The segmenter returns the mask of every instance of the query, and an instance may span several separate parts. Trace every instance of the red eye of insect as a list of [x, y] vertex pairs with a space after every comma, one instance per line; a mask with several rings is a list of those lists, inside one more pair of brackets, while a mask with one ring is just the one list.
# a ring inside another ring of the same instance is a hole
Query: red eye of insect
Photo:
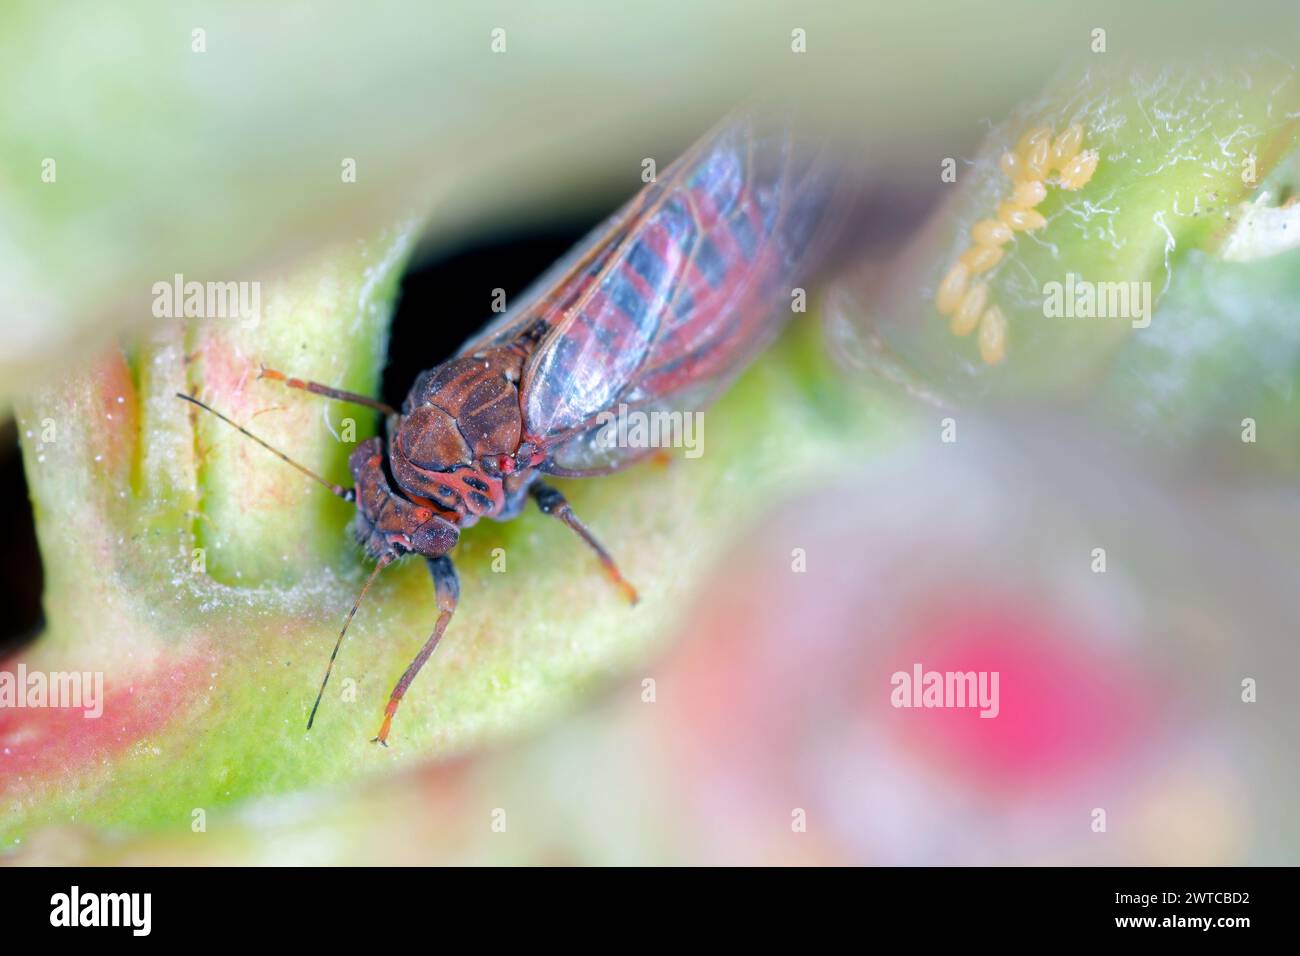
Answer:
[[513, 473], [515, 469], [515, 462], [513, 458], [507, 455], [501, 455], [496, 458], [495, 463], [496, 467], [500, 474], [506, 475]]

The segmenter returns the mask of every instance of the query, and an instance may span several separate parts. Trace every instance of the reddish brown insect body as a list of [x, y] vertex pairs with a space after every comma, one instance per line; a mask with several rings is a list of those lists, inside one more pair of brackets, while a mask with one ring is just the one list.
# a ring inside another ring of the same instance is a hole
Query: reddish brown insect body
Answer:
[[368, 405], [387, 413], [387, 441], [374, 437], [358, 446], [349, 461], [354, 489], [328, 488], [357, 503], [353, 532], [380, 569], [408, 553], [428, 558], [441, 614], [433, 632], [392, 692], [377, 740], [385, 743], [396, 707], [449, 624], [458, 599], [458, 579], [449, 557], [461, 530], [486, 517], [504, 521], [517, 516], [531, 495], [543, 512], [560, 518], [592, 547], [612, 578], [634, 602], [636, 594], [560, 493], [538, 479], [544, 474], [587, 477], [623, 467], [655, 449], [612, 448], [597, 439], [599, 417], [615, 407], [696, 409], [716, 394], [772, 336], [790, 310], [791, 287], [823, 246], [837, 181], [829, 158], [799, 142], [787, 126], [744, 115], [712, 132], [538, 282], [521, 303], [465, 346], [458, 356], [420, 375], [399, 412], [371, 399], [264, 370], [263, 375], [332, 398]]

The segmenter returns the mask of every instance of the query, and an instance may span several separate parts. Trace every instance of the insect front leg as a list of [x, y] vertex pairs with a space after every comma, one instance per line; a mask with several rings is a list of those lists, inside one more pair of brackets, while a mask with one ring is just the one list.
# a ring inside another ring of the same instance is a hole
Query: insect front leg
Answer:
[[556, 517], [574, 531], [596, 554], [607, 574], [623, 593], [630, 603], [635, 604], [638, 600], [636, 589], [624, 578], [612, 557], [576, 515], [562, 493], [541, 481], [535, 481], [528, 491], [536, 500], [541, 511], [545, 514]]
[[445, 555], [426, 559], [435, 584], [439, 617], [432, 633], [392, 690], [379, 733], [371, 740], [387, 746], [387, 739], [395, 713], [406, 691], [435, 649], [446, 629], [456, 609], [459, 596], [459, 579], [451, 559]]
[[382, 412], [387, 416], [397, 415], [396, 410], [387, 404], [372, 398], [310, 381], [301, 380], [274, 369], [261, 366], [257, 377], [281, 382], [288, 387], [309, 392], [327, 398], [371, 408]]

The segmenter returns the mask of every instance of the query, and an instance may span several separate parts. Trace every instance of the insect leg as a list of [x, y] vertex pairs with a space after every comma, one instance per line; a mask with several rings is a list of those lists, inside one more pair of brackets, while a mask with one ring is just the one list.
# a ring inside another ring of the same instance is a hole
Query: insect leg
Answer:
[[537, 480], [530, 487], [529, 492], [537, 501], [539, 508], [544, 514], [551, 515], [559, 519], [581, 537], [596, 554], [607, 574], [633, 605], [638, 602], [637, 590], [625, 580], [612, 557], [576, 515], [562, 493], [556, 489]]
[[432, 633], [400, 678], [391, 693], [380, 730], [372, 741], [386, 745], [393, 718], [406, 691], [420, 670], [435, 650], [455, 611], [459, 595], [459, 579], [451, 559], [445, 555], [426, 559], [434, 580], [439, 611], [439, 617]]
[[397, 415], [396, 410], [385, 403], [368, 397], [317, 383], [288, 376], [279, 371], [261, 365], [258, 377], [281, 382], [288, 387], [303, 390], [328, 398], [372, 408], [382, 412], [387, 416]]

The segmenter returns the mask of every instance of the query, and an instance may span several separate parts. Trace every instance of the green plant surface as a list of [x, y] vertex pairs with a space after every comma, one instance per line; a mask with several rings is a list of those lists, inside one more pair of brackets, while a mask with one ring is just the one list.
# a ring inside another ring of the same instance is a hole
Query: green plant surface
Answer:
[[[258, 328], [168, 328], [135, 350], [131, 364], [118, 352], [21, 404], [20, 422], [48, 580], [49, 629], [24, 661], [29, 670], [103, 670], [106, 706], [99, 721], [47, 711], [27, 713], [3, 753], [4, 843], [11, 845], [34, 828], [69, 820], [102, 829], [188, 827], [191, 810], [382, 774], [546, 724], [653, 650], [725, 544], [762, 515], [767, 497], [886, 441], [894, 428], [887, 403], [866, 411], [835, 382], [812, 321], [799, 325], [706, 416], [705, 454], [597, 480], [564, 482], [564, 490], [641, 590], [641, 603], [630, 608], [607, 583], [588, 551], [560, 524], [534, 511], [507, 525], [488, 522], [467, 531], [454, 555], [462, 580], [462, 602], [447, 636], [399, 710], [389, 750], [370, 744], [392, 684], [428, 634], [437, 612], [424, 562], [403, 563], [381, 575], [354, 621], [314, 730], [303, 726], [337, 629], [368, 570], [346, 528], [350, 508], [223, 424], [173, 397], [188, 388], [311, 468], [342, 482], [349, 444], [335, 440], [322, 414], [322, 400], [255, 377], [259, 360], [363, 390], [373, 382], [397, 269], [410, 234], [401, 232], [296, 275], [269, 293], [295, 305], [269, 311]], [[57, 439], [43, 443], [33, 425], [57, 422]], [[185, 361], [198, 334], [203, 357]], [[378, 261], [389, 271], [376, 282], [370, 274]]]
[[[831, 298], [836, 339], [829, 355], [813, 317], [801, 317], [706, 416], [705, 456], [561, 486], [642, 593], [641, 604], [629, 608], [603, 578], [589, 552], [560, 524], [532, 511], [514, 522], [469, 528], [455, 552], [463, 598], [447, 637], [402, 704], [388, 750], [370, 744], [391, 686], [427, 636], [437, 614], [425, 566], [412, 560], [381, 574], [353, 624], [314, 730], [303, 727], [338, 628], [369, 570], [348, 533], [349, 507], [224, 425], [174, 397], [193, 392], [330, 481], [346, 482], [345, 416], [354, 417], [356, 441], [374, 432], [374, 417], [256, 378], [260, 364], [367, 393], [378, 381], [397, 281], [424, 223], [409, 210], [379, 218], [360, 197], [320, 213], [352, 236], [311, 235], [310, 220], [287, 214], [283, 197], [257, 192], [239, 218], [195, 219], [196, 244], [252, 223], [256, 243], [209, 246], [194, 279], [223, 263], [256, 260], [264, 310], [258, 323], [148, 319], [146, 311], [80, 313], [91, 294], [142, 289], [175, 271], [155, 249], [104, 266], [71, 292], [51, 279], [69, 260], [42, 264], [27, 287], [47, 294], [53, 339], [5, 359], [43, 373], [23, 376], [16, 411], [47, 581], [48, 630], [21, 659], [30, 670], [102, 672], [107, 702], [98, 721], [56, 710], [8, 713], [0, 727], [0, 847], [16, 847], [48, 826], [169, 839], [189, 831], [196, 808], [221, 813], [338, 786], [367, 785], [516, 739], [582, 708], [596, 690], [626, 677], [683, 625], [683, 613], [729, 546], [797, 492], [815, 501], [844, 466], [868, 464], [935, 417], [890, 383], [949, 401], [1089, 398], [1106, 414], [1141, 405], [1143, 428], [1161, 419], [1160, 395], [1187, 387], [1199, 411], [1178, 447], [1244, 415], [1214, 398], [1255, 380], [1262, 421], [1290, 423], [1294, 352], [1266, 344], [1274, 334], [1293, 341], [1279, 308], [1294, 297], [1294, 252], [1229, 263], [1218, 256], [1252, 187], [1241, 181], [1237, 150], [1255, 151], [1263, 177], [1295, 151], [1297, 89], [1287, 70], [1265, 59], [1244, 72], [1096, 71], [1058, 83], [997, 128], [926, 231], [872, 286], [842, 285]], [[1014, 267], [996, 274], [995, 294], [1012, 317], [1012, 351], [1005, 365], [986, 370], [931, 309], [931, 287], [1001, 191], [995, 158], [1029, 124], [1082, 120], [1103, 158], [1094, 181], [1076, 197], [1050, 196], [1046, 234], [1017, 244]], [[1156, 315], [1150, 327], [1047, 325], [1027, 284], [1069, 272], [1157, 283]], [[857, 382], [835, 374], [832, 357], [858, 363]], [[1271, 348], [1278, 365], [1260, 377], [1256, 350]], [[1169, 357], [1190, 342], [1196, 354], [1178, 366]], [[1191, 214], [1212, 195], [1217, 218]], [[1293, 468], [1289, 445], [1269, 453]], [[92, 222], [85, 243], [105, 241]], [[58, 245], [53, 226], [37, 242]], [[1214, 335], [1187, 335], [1207, 321]]]

